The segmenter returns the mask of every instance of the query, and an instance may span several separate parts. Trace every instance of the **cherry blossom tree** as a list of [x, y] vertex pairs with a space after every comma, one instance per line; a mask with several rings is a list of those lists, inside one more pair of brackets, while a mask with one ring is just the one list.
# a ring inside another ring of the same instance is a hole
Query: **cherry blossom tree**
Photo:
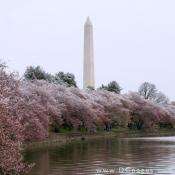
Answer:
[[131, 100], [133, 103], [134, 104], [131, 109], [131, 122], [129, 123], [129, 127], [131, 128], [147, 130], [152, 130], [160, 128], [160, 126], [170, 122], [171, 117], [170, 112], [169, 113], [167, 107], [163, 107], [159, 105], [154, 103], [155, 102], [148, 101], [140, 97], [135, 93], [132, 93], [128, 95]]
[[0, 174], [6, 174], [10, 175], [14, 174], [18, 174], [25, 171], [27, 167], [27, 165], [23, 163], [22, 154], [21, 155], [22, 147], [23, 136], [22, 133], [22, 127], [20, 122], [20, 118], [18, 116], [18, 111], [16, 111], [15, 105], [18, 100], [19, 100], [18, 95], [18, 90], [17, 92], [19, 82], [16, 79], [16, 77], [14, 73], [7, 74], [5, 70], [5, 65], [1, 64], [0, 65]]
[[18, 109], [20, 112], [21, 116], [21, 122], [24, 128], [24, 131], [25, 141], [33, 141], [42, 140], [48, 137], [48, 132], [51, 120], [56, 122], [58, 126], [60, 126], [62, 122], [61, 115], [61, 111], [63, 107], [62, 103], [57, 103], [56, 96], [54, 95], [58, 92], [56, 92], [56, 85], [48, 83], [49, 82], [37, 80], [33, 82], [29, 81], [24, 81], [20, 82], [19, 92], [22, 100], [18, 103]]

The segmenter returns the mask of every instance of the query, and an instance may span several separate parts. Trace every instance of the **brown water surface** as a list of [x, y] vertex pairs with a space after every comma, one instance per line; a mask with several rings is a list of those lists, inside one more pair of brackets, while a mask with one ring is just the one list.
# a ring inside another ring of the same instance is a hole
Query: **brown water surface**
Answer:
[[28, 175], [98, 175], [102, 175], [125, 174], [129, 175], [134, 174], [170, 174], [175, 175], [175, 137], [153, 137], [151, 138], [133, 138], [123, 139], [113, 138], [99, 139], [88, 141], [77, 142], [67, 145], [63, 147], [54, 147], [47, 149], [31, 151], [27, 151], [25, 155], [26, 160], [37, 163], [36, 165], [31, 171]]

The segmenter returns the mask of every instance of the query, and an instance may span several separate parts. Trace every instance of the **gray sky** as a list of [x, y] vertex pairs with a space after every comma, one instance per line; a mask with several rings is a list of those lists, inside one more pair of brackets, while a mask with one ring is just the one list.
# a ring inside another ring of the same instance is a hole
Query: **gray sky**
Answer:
[[0, 0], [0, 58], [7, 62], [11, 70], [17, 70], [22, 75], [27, 65], [40, 65], [47, 71], [53, 73], [61, 71], [74, 73], [79, 86], [82, 87], [83, 53], [83, 27], [87, 16], [90, 16], [92, 22], [94, 27], [94, 42], [95, 58], [96, 86], [115, 80], [121, 85], [125, 92], [130, 90], [135, 91], [142, 82], [147, 81], [157, 84], [157, 88], [169, 96], [172, 100], [175, 99], [175, 19], [175, 0], [61, 0], [5, 0], [7, 1]]

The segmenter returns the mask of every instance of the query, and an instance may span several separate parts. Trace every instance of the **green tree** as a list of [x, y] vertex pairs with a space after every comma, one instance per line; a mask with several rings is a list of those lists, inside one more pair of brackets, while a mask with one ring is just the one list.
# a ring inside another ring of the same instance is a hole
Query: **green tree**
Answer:
[[24, 74], [24, 78], [28, 80], [32, 80], [36, 79], [41, 80], [46, 80], [50, 82], [51, 82], [53, 78], [51, 74], [46, 73], [40, 66], [35, 66], [37, 67], [33, 66], [29, 66], [29, 68], [28, 66]]
[[77, 87], [76, 81], [75, 80], [75, 76], [73, 74], [69, 73], [60, 72], [56, 73], [53, 77], [53, 75], [46, 72], [39, 66], [28, 66], [24, 74], [24, 78], [27, 80], [36, 80], [34, 79], [41, 80], [45, 80], [51, 83], [53, 83], [63, 85], [69, 87], [74, 86], [72, 87]]
[[110, 82], [107, 86], [106, 86], [102, 84], [102, 86], [98, 89], [104, 89], [111, 92], [115, 92], [116, 94], [120, 94], [122, 89], [119, 84], [115, 81]]
[[75, 76], [74, 75], [70, 73], [58, 72], [59, 73], [55, 74], [54, 78], [56, 83], [57, 82], [60, 83], [58, 82], [62, 82], [68, 87], [72, 87], [70, 86], [77, 87], [77, 84], [75, 80]]

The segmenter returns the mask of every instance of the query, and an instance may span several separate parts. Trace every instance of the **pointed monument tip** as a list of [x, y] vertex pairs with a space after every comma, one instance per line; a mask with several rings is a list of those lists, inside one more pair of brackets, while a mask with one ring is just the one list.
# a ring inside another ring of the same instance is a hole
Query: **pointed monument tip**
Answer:
[[88, 16], [86, 20], [85, 25], [92, 25], [92, 23], [89, 16]]

